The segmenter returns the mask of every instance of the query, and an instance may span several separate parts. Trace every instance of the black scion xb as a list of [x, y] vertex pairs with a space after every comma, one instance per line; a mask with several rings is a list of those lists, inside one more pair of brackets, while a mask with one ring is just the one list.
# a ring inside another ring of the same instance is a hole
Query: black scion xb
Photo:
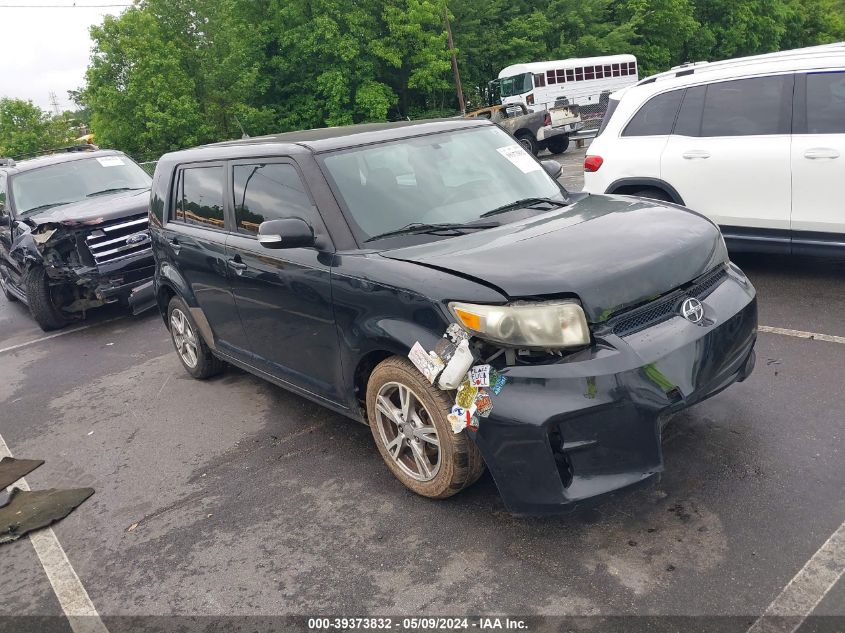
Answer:
[[560, 165], [539, 162], [498, 127], [484, 121], [450, 120], [323, 129], [234, 141], [167, 154], [159, 161], [153, 181], [150, 218], [158, 304], [184, 367], [196, 378], [206, 378], [233, 364], [371, 427], [376, 446], [391, 472], [415, 493], [434, 498], [448, 497], [473, 483], [488, 467], [508, 508], [515, 513], [535, 514], [562, 510], [579, 501], [649, 479], [663, 469], [661, 430], [672, 414], [746, 378], [753, 369], [757, 322], [755, 290], [741, 270], [730, 262], [719, 229], [707, 219], [680, 206], [629, 197], [569, 194], [555, 181]]

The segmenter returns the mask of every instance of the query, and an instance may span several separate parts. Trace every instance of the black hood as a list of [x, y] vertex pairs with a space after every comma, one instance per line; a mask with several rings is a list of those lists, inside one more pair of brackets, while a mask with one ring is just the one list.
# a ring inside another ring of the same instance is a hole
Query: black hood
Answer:
[[137, 215], [148, 211], [150, 190], [144, 189], [105, 194], [50, 208], [40, 212], [24, 216], [24, 220], [34, 225], [38, 225], [54, 223], [89, 223], [94, 224], [99, 222]]
[[579, 296], [590, 322], [602, 321], [613, 312], [663, 294], [694, 279], [727, 259], [727, 253], [719, 229], [704, 217], [679, 207], [641, 199], [619, 196], [587, 196], [570, 206], [491, 229], [429, 243], [382, 252], [381, 256], [415, 263], [468, 276], [495, 287], [511, 299], [572, 294]]

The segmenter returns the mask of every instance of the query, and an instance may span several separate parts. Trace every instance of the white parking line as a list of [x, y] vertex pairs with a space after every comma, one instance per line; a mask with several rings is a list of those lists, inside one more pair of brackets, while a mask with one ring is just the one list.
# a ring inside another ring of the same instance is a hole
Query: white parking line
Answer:
[[53, 334], [5, 348], [0, 348], [0, 354], [18, 350], [24, 348], [52, 339], [81, 331], [118, 320], [125, 317], [116, 317], [114, 318], [86, 325], [71, 329], [61, 331]]
[[786, 586], [769, 606], [761, 617], [749, 628], [747, 633], [794, 633], [841, 578], [845, 569], [845, 521], [839, 527]]
[[[52, 528], [48, 527], [29, 534], [30, 540], [37, 554], [60, 605], [74, 633], [108, 633], [88, 594], [68, 559]], [[12, 455], [4, 439], [0, 435], [0, 458]], [[26, 479], [22, 478], [14, 485], [22, 490], [30, 490]]]
[[845, 337], [797, 330], [766, 326], [758, 326], [758, 331], [760, 332], [776, 334], [800, 338], [824, 341], [842, 344], [845, 344]]

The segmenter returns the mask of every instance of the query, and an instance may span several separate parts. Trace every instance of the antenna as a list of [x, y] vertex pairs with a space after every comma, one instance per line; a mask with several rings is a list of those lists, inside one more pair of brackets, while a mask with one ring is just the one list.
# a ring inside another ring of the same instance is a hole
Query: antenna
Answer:
[[55, 92], [50, 90], [49, 94], [50, 104], [52, 106], [55, 116], [60, 116], [61, 112], [59, 107], [59, 103]]
[[233, 114], [233, 118], [234, 118], [238, 126], [241, 130], [242, 134], [242, 139], [246, 139], [250, 138], [248, 134], [245, 131], [243, 127], [235, 114]]

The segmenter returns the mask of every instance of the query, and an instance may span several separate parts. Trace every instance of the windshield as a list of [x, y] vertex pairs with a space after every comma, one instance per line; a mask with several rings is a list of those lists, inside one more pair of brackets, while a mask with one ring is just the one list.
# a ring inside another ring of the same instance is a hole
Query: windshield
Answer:
[[495, 125], [480, 128], [435, 134], [333, 153], [322, 160], [342, 199], [343, 205], [360, 241], [416, 224], [464, 224], [480, 220], [484, 214], [522, 200], [538, 198], [565, 202], [565, 194], [539, 163], [508, 134]]
[[522, 74], [500, 79], [501, 96], [506, 97], [521, 94], [528, 92], [533, 89], [532, 75], [529, 73]]
[[79, 201], [95, 195], [104, 195], [109, 192], [150, 188], [151, 179], [142, 168], [125, 156], [115, 155], [106, 155], [71, 161], [37, 169], [17, 175], [12, 182], [12, 192], [17, 210], [21, 214]]

